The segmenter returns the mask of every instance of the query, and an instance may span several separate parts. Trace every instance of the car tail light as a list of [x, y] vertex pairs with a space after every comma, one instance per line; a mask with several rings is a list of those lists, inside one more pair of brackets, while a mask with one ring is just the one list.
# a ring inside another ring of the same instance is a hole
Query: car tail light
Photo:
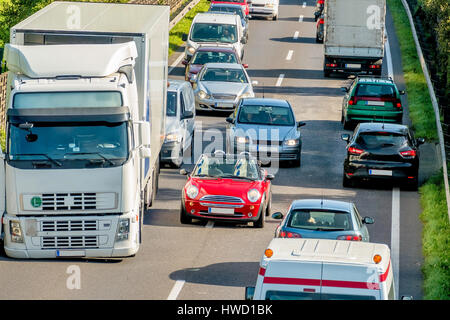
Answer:
[[324, 0], [318, 0], [318, 2], [316, 3], [320, 4], [324, 4]]
[[369, 68], [372, 69], [380, 69], [381, 67], [381, 65], [369, 65]]
[[401, 102], [399, 101], [397, 101], [395, 105], [397, 108], [401, 108], [402, 106]]
[[293, 232], [285, 231], [281, 231], [280, 233], [280, 237], [283, 238], [301, 238], [301, 235]]
[[319, 22], [319, 24], [324, 24], [324, 19], [320, 19]]
[[337, 67], [337, 64], [333, 63], [328, 63], [327, 62], [326, 67]]
[[357, 148], [353, 147], [349, 147], [348, 149], [348, 153], [350, 154], [354, 154], [359, 155], [363, 153], [364, 151], [364, 150]]
[[360, 235], [342, 235], [337, 237], [337, 240], [341, 240], [354, 241], [362, 241], [362, 236]]
[[356, 104], [356, 100], [353, 96], [348, 102], [349, 105], [355, 105]]
[[404, 158], [415, 158], [417, 154], [415, 150], [408, 150], [400, 152], [400, 155]]

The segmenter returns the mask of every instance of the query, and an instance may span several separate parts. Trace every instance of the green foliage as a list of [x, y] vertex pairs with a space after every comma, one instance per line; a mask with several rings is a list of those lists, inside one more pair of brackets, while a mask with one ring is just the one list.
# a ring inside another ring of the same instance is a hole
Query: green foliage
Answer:
[[422, 237], [423, 245], [423, 252], [425, 260], [422, 270], [424, 275], [424, 285], [425, 299], [432, 300], [450, 300], [450, 227], [445, 195], [444, 188], [443, 177], [442, 172], [430, 180], [420, 188], [421, 200], [423, 211], [420, 217], [424, 225]]

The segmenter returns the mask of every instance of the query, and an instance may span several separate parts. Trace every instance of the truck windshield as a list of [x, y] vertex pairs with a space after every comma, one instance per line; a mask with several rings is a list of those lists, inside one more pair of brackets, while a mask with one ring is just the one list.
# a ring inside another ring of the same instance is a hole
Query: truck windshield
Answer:
[[56, 108], [64, 107], [68, 108], [83, 107], [118, 107], [122, 106], [122, 94], [118, 91], [80, 91], [78, 92], [24, 92], [16, 93], [13, 98], [13, 108], [51, 108], [58, 107]]
[[227, 24], [207, 23], [195, 23], [192, 29], [191, 34], [191, 40], [197, 42], [213, 42], [234, 43], [237, 41], [237, 37], [236, 26]]
[[44, 168], [80, 168], [104, 166], [118, 166], [124, 163], [128, 157], [128, 132], [127, 123], [123, 122], [119, 123], [62, 123], [35, 123], [31, 125], [11, 124], [9, 129], [8, 152], [9, 156], [8, 160], [12, 165], [23, 168], [34, 168], [38, 166]]

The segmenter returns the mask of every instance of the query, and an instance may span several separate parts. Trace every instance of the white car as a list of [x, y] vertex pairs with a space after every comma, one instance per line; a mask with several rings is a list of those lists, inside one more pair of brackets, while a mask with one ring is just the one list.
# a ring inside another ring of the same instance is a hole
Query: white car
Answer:
[[238, 15], [232, 14], [200, 13], [195, 16], [190, 29], [189, 35], [184, 34], [182, 38], [186, 43], [185, 58], [188, 62], [199, 46], [210, 45], [221, 45], [233, 47], [242, 59], [244, 55], [244, 45], [247, 41], [245, 37], [241, 19]]
[[279, 0], [252, 0], [252, 2], [249, 8], [250, 15], [253, 17], [261, 16], [262, 17], [269, 17], [273, 19], [271, 20], [277, 20], [278, 16], [278, 14]]

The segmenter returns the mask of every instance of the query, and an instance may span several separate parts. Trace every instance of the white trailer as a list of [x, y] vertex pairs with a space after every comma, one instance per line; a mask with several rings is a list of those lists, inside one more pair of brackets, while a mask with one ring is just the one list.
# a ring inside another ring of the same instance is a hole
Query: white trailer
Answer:
[[18, 258], [92, 257], [125, 257], [135, 255], [142, 240], [143, 214], [156, 193], [159, 168], [159, 156], [164, 136], [164, 116], [166, 112], [169, 7], [123, 4], [54, 2], [11, 28], [11, 40], [4, 50], [8, 69], [7, 149], [0, 164], [1, 183], [6, 185], [3, 217], [3, 234], [5, 251], [8, 256]]
[[382, 67], [382, 61], [384, 54], [386, 5], [385, 0], [325, 0], [324, 17], [325, 22], [324, 35], [324, 75], [328, 76], [333, 72], [341, 72], [347, 74], [353, 74], [364, 73], [377, 75], [381, 75]]

